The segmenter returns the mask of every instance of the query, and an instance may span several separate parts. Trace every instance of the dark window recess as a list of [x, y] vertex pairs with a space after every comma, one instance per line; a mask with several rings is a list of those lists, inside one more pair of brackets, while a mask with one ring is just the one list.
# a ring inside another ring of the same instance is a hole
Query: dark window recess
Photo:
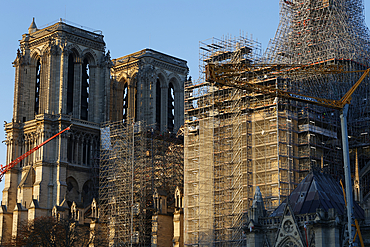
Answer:
[[87, 152], [87, 144], [85, 143], [83, 143], [83, 154], [82, 152], [83, 158], [82, 156], [83, 160], [83, 164], [86, 165], [87, 165], [87, 156], [86, 158]]
[[136, 87], [134, 89], [134, 102], [135, 104], [134, 115], [135, 113], [134, 117], [134, 121], [138, 121], [138, 91]]
[[86, 156], [87, 160], [86, 162], [87, 166], [88, 166], [92, 165], [90, 163], [90, 157], [91, 153], [90, 152], [91, 148], [91, 144], [89, 141], [87, 144], [87, 158]]
[[73, 111], [73, 98], [74, 80], [74, 58], [73, 54], [70, 54], [68, 58], [68, 74], [67, 93], [67, 114], [71, 114]]
[[36, 70], [35, 87], [35, 96], [34, 109], [35, 115], [39, 114], [39, 105], [40, 87], [40, 78], [41, 66], [40, 59], [37, 60]]
[[69, 139], [68, 137], [67, 146], [67, 159], [69, 163], [73, 163], [73, 143], [74, 143], [71, 137]]
[[156, 125], [157, 129], [160, 129], [161, 119], [161, 90], [160, 83], [159, 79], [157, 79], [156, 86], [156, 113], [155, 117], [156, 121]]
[[127, 121], [127, 117], [128, 103], [128, 90], [127, 83], [124, 84], [123, 93], [123, 108], [122, 112], [123, 116], [123, 122], [126, 122]]
[[173, 131], [174, 127], [174, 92], [174, 88], [172, 83], [170, 81], [168, 89], [168, 110], [167, 127], [169, 131]]
[[[23, 148], [22, 146], [24, 145], [21, 145], [20, 152], [22, 155], [24, 153]], [[22, 159], [20, 162], [20, 167], [24, 167], [23, 166], [24, 163]], [[24, 141], [24, 136], [23, 139]]]
[[84, 120], [88, 120], [88, 115], [89, 95], [89, 64], [86, 58], [85, 58], [83, 62], [82, 80], [81, 103], [81, 119]]

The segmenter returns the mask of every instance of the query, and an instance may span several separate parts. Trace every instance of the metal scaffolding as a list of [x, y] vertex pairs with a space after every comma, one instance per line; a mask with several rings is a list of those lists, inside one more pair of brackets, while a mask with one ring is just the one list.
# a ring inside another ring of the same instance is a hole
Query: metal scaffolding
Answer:
[[[315, 65], [324, 64], [334, 64], [343, 66], [346, 71], [364, 70], [370, 66], [370, 33], [368, 28], [365, 24], [364, 7], [363, 0], [338, 0], [334, 1], [324, 0], [309, 1], [305, 0], [292, 1], [288, 0], [280, 0], [280, 23], [274, 39], [272, 39], [263, 57], [263, 62], [268, 63], [309, 64]], [[342, 167], [342, 158], [336, 151], [340, 146], [340, 136], [333, 138], [339, 130], [338, 121], [338, 113], [327, 109], [308, 106], [301, 108], [306, 112], [298, 117], [302, 124], [299, 138], [307, 143], [300, 148], [301, 152], [310, 153], [309, 158], [302, 161], [327, 169], [331, 174], [341, 175]], [[352, 171], [355, 176], [356, 167], [358, 172], [355, 183], [360, 183], [359, 190], [355, 198], [359, 201], [370, 192], [368, 184], [370, 180], [370, 174], [367, 167], [370, 154], [369, 122], [370, 118], [370, 81], [367, 77], [352, 96], [348, 119], [348, 129], [350, 141]], [[289, 90], [328, 99], [340, 99], [361, 76], [361, 72], [343, 74], [300, 76], [290, 77]]]
[[[246, 64], [280, 64], [320, 66], [339, 65], [346, 71], [362, 70], [369, 66], [369, 32], [363, 21], [363, 1], [319, 1], [300, 0], [294, 1], [280, 0], [281, 7], [279, 28], [264, 55], [260, 56], [261, 48], [260, 44], [244, 37], [206, 40], [200, 44], [200, 79], [196, 82], [187, 82], [185, 86], [185, 134], [184, 147], [185, 245], [211, 246], [242, 246], [244, 239], [241, 228], [243, 216], [250, 206], [255, 188], [259, 185], [264, 199], [264, 204], [268, 210], [273, 210], [289, 195], [310, 170], [321, 170], [338, 177], [343, 175], [339, 113], [334, 110], [258, 93], [249, 93], [240, 89], [227, 87], [217, 87], [205, 79], [206, 64], [226, 64], [234, 66], [233, 71], [237, 71]], [[258, 68], [252, 80], [255, 84], [277, 88], [290, 92], [330, 99], [340, 99], [359, 78], [362, 73], [337, 73], [333, 74], [311, 73], [259, 73]], [[348, 123], [353, 149], [359, 149], [353, 157], [357, 162], [360, 170], [364, 168], [369, 154], [367, 150], [369, 146], [370, 94], [369, 80], [365, 80], [353, 96]], [[250, 80], [244, 72], [230, 74], [229, 80], [239, 81]], [[362, 181], [370, 181], [370, 175], [363, 174]]]
[[[249, 101], [246, 94], [242, 90], [230, 88], [219, 89], [207, 82], [203, 76], [198, 82], [187, 82], [185, 86], [185, 104], [184, 177], [185, 215], [185, 244], [189, 245], [196, 244], [207, 247], [211, 243], [217, 246], [230, 246], [230, 244], [241, 244], [243, 240], [242, 225], [243, 213], [248, 207], [252, 199], [252, 166], [250, 152], [250, 116], [247, 112]], [[200, 56], [202, 77], [205, 69], [205, 65], [211, 62], [226, 63], [234, 63], [238, 66], [244, 63], [251, 63], [259, 57], [261, 47], [259, 43], [244, 37], [236, 38], [212, 39], [200, 43]]]
[[183, 140], [170, 133], [161, 133], [153, 131], [153, 126], [148, 126], [141, 122], [125, 124], [121, 122], [105, 123], [101, 128], [100, 170], [99, 179], [99, 219], [102, 224], [104, 234], [108, 235], [109, 246], [129, 246], [132, 242], [132, 246], [147, 246], [151, 245], [152, 216], [155, 211], [153, 201], [153, 195], [156, 188], [167, 193], [167, 205], [172, 206], [176, 186], [183, 187]]

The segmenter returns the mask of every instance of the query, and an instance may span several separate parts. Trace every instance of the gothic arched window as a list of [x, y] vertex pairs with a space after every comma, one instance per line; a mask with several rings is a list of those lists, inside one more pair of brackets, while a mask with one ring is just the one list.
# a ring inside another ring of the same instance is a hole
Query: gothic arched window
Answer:
[[73, 157], [74, 155], [74, 143], [75, 143], [72, 137], [70, 137], [72, 136], [68, 137], [67, 144], [67, 159], [69, 163], [73, 163], [74, 161]]
[[127, 83], [124, 83], [123, 88], [123, 93], [122, 97], [123, 99], [122, 106], [122, 110], [123, 122], [126, 122], [127, 121], [128, 109], [128, 88]]
[[134, 89], [134, 104], [135, 108], [134, 115], [134, 121], [138, 121], [138, 108], [139, 110], [138, 103], [138, 91], [136, 86]]
[[35, 96], [34, 109], [35, 115], [39, 114], [39, 110], [40, 102], [39, 103], [40, 97], [40, 82], [41, 66], [40, 59], [37, 60], [36, 70], [35, 87]]
[[168, 92], [168, 110], [167, 127], [169, 131], [173, 131], [174, 127], [174, 118], [175, 120], [174, 113], [174, 105], [175, 101], [174, 100], [174, 96], [175, 92], [174, 91], [174, 87], [172, 83], [172, 82], [169, 83]]
[[157, 79], [156, 86], [156, 113], [155, 117], [157, 128], [160, 129], [161, 121], [161, 90], [160, 81], [161, 80]]
[[88, 116], [89, 96], [89, 63], [86, 57], [83, 61], [82, 72], [82, 78], [81, 97], [81, 117], [79, 117], [83, 120], [88, 120]]
[[132, 81], [132, 87], [133, 93], [129, 93], [132, 95], [133, 95], [133, 103], [134, 111], [132, 111], [133, 116], [129, 117], [133, 119], [133, 121], [138, 121], [138, 111], [139, 113], [138, 96], [137, 79], [137, 75], [135, 74]]
[[70, 54], [68, 58], [68, 76], [67, 81], [68, 79], [67, 86], [67, 114], [71, 114], [73, 111], [73, 98], [74, 80], [74, 55], [72, 54]]

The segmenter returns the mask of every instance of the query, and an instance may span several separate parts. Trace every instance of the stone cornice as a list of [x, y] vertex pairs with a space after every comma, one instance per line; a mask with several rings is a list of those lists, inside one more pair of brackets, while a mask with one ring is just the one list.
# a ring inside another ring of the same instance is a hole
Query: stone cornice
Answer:
[[115, 65], [112, 67], [113, 73], [115, 73], [119, 72], [123, 70], [131, 70], [133, 68], [138, 68], [139, 66], [139, 61], [136, 61], [128, 64], [127, 63], [123, 64], [119, 64]]
[[136, 66], [140, 65], [149, 64], [166, 70], [180, 74], [187, 75], [188, 71], [187, 62], [184, 60], [162, 53], [149, 49], [145, 49], [138, 52], [112, 60], [114, 67], [113, 66], [114, 71], [121, 71], [122, 69], [126, 69], [130, 68], [134, 65]]
[[87, 172], [91, 173], [91, 170], [94, 168], [90, 166], [85, 166], [74, 164], [69, 163], [67, 166], [67, 169], [71, 171]]
[[44, 34], [46, 35], [38, 35], [41, 37], [34, 37], [33, 33], [30, 39], [22, 39], [20, 43], [23, 45], [27, 43], [29, 48], [35, 47], [45, 43], [45, 44], [49, 44], [51, 40], [58, 40], [63, 41], [67, 40], [69, 42], [75, 43], [83, 46], [91, 48], [96, 50], [103, 51], [105, 50], [105, 43], [102, 39], [100, 40], [90, 39], [90, 38], [83, 35], [79, 35], [79, 33], [71, 33], [64, 30], [57, 30], [55, 31]]
[[[71, 124], [73, 124], [76, 130], [80, 129], [89, 130], [93, 132], [100, 132], [100, 124], [92, 122], [78, 119], [73, 119], [70, 115], [60, 114], [40, 114], [36, 115], [35, 119], [28, 121], [24, 123], [11, 122], [5, 124], [5, 130], [7, 133], [17, 131], [23, 134], [36, 132], [36, 130], [39, 126], [40, 123], [46, 124], [45, 126], [65, 125], [65, 127]], [[43, 129], [43, 132], [49, 130]]]
[[52, 40], [68, 40], [68, 42], [71, 42], [77, 44], [94, 49], [100, 51], [104, 51], [105, 49], [105, 43], [103, 42], [98, 42], [87, 39], [86, 38], [67, 33], [60, 33], [58, 30], [58, 33], [53, 33], [49, 35], [41, 37], [41, 38], [29, 41], [29, 48], [36, 47], [44, 43], [49, 45], [51, 39]]
[[119, 72], [123, 70], [131, 70], [132, 68], [139, 67], [140, 64], [150, 64], [156, 67], [161, 68], [168, 71], [174, 72], [178, 74], [187, 75], [188, 69], [187, 67], [184, 67], [168, 63], [168, 62], [155, 59], [149, 62], [143, 62], [143, 58], [130, 63], [118, 63], [116, 62], [114, 67], [112, 67], [113, 73], [115, 73]]
[[188, 69], [183, 67], [175, 66], [171, 64], [162, 61], [156, 60], [154, 60], [152, 64], [157, 67], [180, 74], [186, 75], [188, 71]]
[[47, 36], [52, 33], [59, 32], [64, 32], [69, 33], [73, 35], [82, 37], [93, 41], [96, 42], [104, 43], [103, 39], [103, 35], [88, 31], [87, 30], [75, 27], [62, 22], [59, 22], [47, 27], [36, 31], [31, 34], [33, 35], [25, 34], [24, 39], [28, 37], [29, 37], [30, 41], [33, 39], [38, 39], [42, 37]]

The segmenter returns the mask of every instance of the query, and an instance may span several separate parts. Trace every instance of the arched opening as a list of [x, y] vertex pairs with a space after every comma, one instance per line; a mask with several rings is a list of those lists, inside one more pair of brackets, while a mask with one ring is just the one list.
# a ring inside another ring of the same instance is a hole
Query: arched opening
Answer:
[[125, 83], [123, 84], [122, 99], [123, 99], [122, 102], [122, 119], [124, 123], [127, 121], [128, 111], [128, 87], [127, 83]]
[[69, 136], [67, 142], [67, 159], [69, 163], [73, 163], [74, 160], [73, 159], [74, 151], [73, 153], [74, 149], [74, 141], [72, 137], [73, 136]]
[[91, 204], [92, 200], [93, 200], [94, 190], [93, 182], [90, 180], [88, 180], [88, 181], [84, 183], [82, 190], [82, 196], [81, 194], [82, 200], [84, 207], [86, 207]]
[[90, 163], [91, 147], [90, 140], [84, 140], [82, 144], [82, 165], [86, 166], [90, 166], [91, 165]]
[[68, 79], [67, 86], [67, 114], [72, 114], [73, 112], [73, 98], [74, 80], [75, 73], [74, 68], [74, 56], [72, 52], [68, 57], [68, 74], [67, 81]]
[[[138, 102], [138, 91], [136, 86], [135, 86], [134, 91], [134, 108], [135, 106], [134, 115], [134, 121], [138, 121], [138, 109], [139, 111]], [[136, 85], [136, 83], [134, 84]]]
[[81, 114], [80, 118], [83, 120], [88, 120], [88, 116], [89, 96], [89, 63], [86, 57], [83, 61], [82, 70], [82, 77], [81, 96]]
[[79, 202], [80, 200], [80, 196], [79, 187], [77, 181], [72, 177], [68, 177], [66, 180], [67, 187], [67, 191], [66, 198], [68, 206], [71, 207], [73, 202]]
[[280, 247], [301, 247], [303, 246], [301, 242], [300, 244], [296, 239], [291, 238], [293, 237], [288, 236], [282, 240], [278, 245]]
[[156, 102], [155, 100], [156, 107], [156, 111], [155, 115], [156, 125], [157, 129], [160, 129], [161, 123], [161, 88], [160, 81], [161, 80], [157, 79], [156, 86]]
[[40, 97], [40, 80], [41, 68], [41, 64], [40, 59], [37, 59], [36, 70], [35, 87], [35, 94], [34, 109], [35, 115], [39, 114], [39, 110], [40, 102], [39, 103]]
[[132, 90], [132, 92], [130, 92], [131, 97], [133, 97], [130, 101], [132, 102], [132, 106], [130, 106], [131, 109], [133, 106], [133, 110], [130, 111], [132, 116], [130, 116], [130, 120], [131, 119], [134, 121], [138, 121], [139, 107], [137, 83], [137, 74], [135, 74], [132, 78], [132, 80], [130, 90]]
[[175, 99], [175, 94], [174, 87], [172, 82], [169, 83], [168, 91], [168, 95], [167, 100], [168, 98], [168, 105], [167, 103], [168, 109], [167, 107], [168, 111], [167, 116], [168, 114], [167, 121], [167, 129], [172, 132], [174, 128], [175, 116], [175, 105], [174, 107], [175, 102], [174, 97]]

